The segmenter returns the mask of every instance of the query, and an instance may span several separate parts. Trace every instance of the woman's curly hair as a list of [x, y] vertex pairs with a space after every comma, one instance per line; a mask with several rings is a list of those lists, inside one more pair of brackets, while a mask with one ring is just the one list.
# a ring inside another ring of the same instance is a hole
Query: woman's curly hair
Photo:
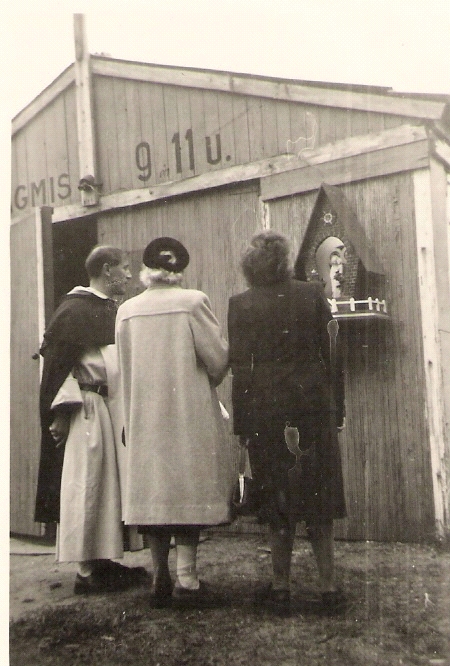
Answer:
[[270, 230], [258, 233], [252, 238], [249, 246], [242, 256], [241, 263], [241, 267], [244, 275], [247, 281], [250, 286], [260, 286], [269, 285], [284, 281], [291, 276], [292, 271], [289, 265], [289, 244], [287, 238], [281, 234]]
[[150, 268], [144, 265], [143, 264], [139, 275], [141, 283], [147, 288], [148, 288], [154, 285], [161, 284], [176, 285], [181, 283], [183, 278], [183, 272], [177, 273], [168, 271], [162, 268]]

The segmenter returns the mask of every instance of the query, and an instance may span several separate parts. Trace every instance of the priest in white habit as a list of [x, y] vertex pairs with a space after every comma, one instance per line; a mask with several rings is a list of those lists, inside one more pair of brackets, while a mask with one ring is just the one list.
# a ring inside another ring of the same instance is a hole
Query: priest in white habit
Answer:
[[108, 246], [96, 246], [84, 262], [89, 279], [89, 287], [78, 286], [66, 295], [49, 322], [41, 349], [44, 361], [40, 395], [42, 438], [35, 516], [36, 522], [57, 523], [57, 543], [56, 554], [58, 562], [77, 562], [77, 571], [74, 590], [75, 594], [102, 593], [128, 587], [147, 577], [144, 567], [127, 567], [114, 560], [124, 555], [124, 537], [122, 519], [121, 480], [125, 465], [125, 451], [122, 441], [123, 424], [118, 396], [119, 385], [114, 330], [117, 307], [113, 297], [125, 294], [127, 283], [131, 277], [127, 259], [120, 249]]

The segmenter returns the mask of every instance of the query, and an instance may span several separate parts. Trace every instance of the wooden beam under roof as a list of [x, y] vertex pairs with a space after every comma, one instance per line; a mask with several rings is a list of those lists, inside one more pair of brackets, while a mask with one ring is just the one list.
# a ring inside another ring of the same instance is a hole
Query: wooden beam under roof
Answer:
[[317, 105], [350, 109], [437, 120], [442, 116], [447, 102], [400, 95], [378, 94], [335, 88], [324, 83], [322, 88], [319, 84], [308, 85], [303, 82], [294, 82], [290, 80], [276, 79], [214, 71], [172, 67], [104, 58], [92, 56], [92, 74], [180, 86], [228, 92]]

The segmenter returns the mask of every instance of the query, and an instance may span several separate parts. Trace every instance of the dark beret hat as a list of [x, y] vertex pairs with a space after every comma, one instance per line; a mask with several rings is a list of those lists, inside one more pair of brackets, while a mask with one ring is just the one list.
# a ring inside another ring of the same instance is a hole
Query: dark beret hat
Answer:
[[143, 264], [150, 268], [159, 268], [176, 273], [183, 271], [187, 266], [189, 262], [189, 254], [183, 244], [175, 239], [168, 237], [161, 237], [153, 240], [148, 244], [144, 251], [143, 258]]

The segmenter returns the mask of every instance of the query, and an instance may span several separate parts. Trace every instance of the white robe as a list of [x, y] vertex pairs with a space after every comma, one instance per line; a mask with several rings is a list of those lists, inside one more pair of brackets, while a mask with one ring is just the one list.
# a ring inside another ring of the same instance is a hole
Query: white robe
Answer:
[[108, 383], [107, 360], [114, 370], [114, 349], [106, 348], [92, 349], [85, 353], [54, 399], [52, 406], [69, 402], [79, 404], [78, 408], [72, 413], [69, 434], [65, 447], [61, 486], [60, 521], [58, 526], [57, 561], [83, 561], [95, 559], [111, 559], [123, 557], [123, 544], [122, 513], [118, 453], [118, 447], [123, 445], [116, 439], [120, 427], [116, 423], [116, 437], [107, 400], [94, 392], [80, 391], [78, 382], [91, 384]]

